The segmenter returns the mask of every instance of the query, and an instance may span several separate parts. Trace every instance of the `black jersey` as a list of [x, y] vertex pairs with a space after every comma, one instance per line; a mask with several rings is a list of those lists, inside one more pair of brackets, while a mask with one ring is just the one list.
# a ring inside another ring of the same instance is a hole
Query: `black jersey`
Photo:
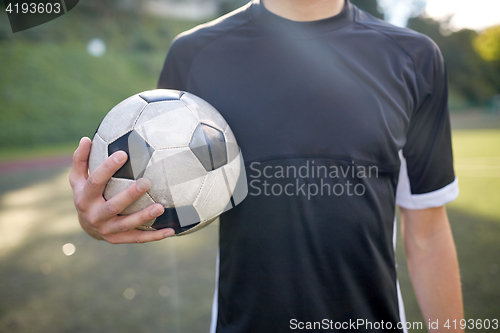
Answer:
[[[217, 287], [214, 302], [212, 332], [287, 332], [294, 329], [377, 331], [377, 323], [388, 323], [395, 330], [403, 318], [398, 293], [393, 240], [396, 204], [414, 209], [442, 206], [459, 194], [452, 163], [445, 66], [439, 49], [429, 38], [408, 29], [395, 27], [373, 17], [348, 2], [342, 12], [334, 17], [312, 22], [294, 22], [270, 13], [256, 0], [234, 12], [182, 34], [175, 39], [168, 53], [158, 87], [189, 91], [208, 101], [224, 116], [236, 136], [244, 157], [249, 188], [249, 195], [240, 205], [221, 216]], [[388, 330], [388, 326], [378, 326], [380, 331]]]

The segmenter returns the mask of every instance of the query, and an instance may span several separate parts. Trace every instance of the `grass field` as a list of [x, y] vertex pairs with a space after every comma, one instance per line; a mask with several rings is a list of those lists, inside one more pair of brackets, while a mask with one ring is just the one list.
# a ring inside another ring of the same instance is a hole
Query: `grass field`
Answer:
[[450, 204], [450, 208], [456, 209], [466, 213], [477, 215], [486, 218], [500, 220], [500, 179], [500, 130], [489, 129], [487, 130], [460, 130], [454, 131], [453, 139], [453, 143], [455, 151], [455, 166], [456, 172], [459, 178], [459, 183], [462, 190], [458, 199], [454, 202]]
[[[52, 332], [178, 332], [195, 333], [208, 331], [214, 283], [218, 228], [217, 222], [191, 236], [143, 245], [113, 245], [92, 240], [79, 227], [72, 204], [71, 191], [67, 183], [68, 169], [58, 168], [22, 174], [0, 174], [0, 276], [2, 280], [0, 287], [0, 332], [23, 333]], [[467, 318], [482, 319], [498, 318], [500, 311], [500, 245], [500, 219], [498, 185], [500, 130], [460, 130], [453, 133], [457, 173], [460, 179], [461, 197], [448, 207], [460, 262]], [[399, 276], [409, 321], [422, 321], [407, 273], [402, 244], [399, 239], [397, 250]], [[68, 243], [75, 245], [75, 253], [68, 256], [63, 253], [63, 246]]]

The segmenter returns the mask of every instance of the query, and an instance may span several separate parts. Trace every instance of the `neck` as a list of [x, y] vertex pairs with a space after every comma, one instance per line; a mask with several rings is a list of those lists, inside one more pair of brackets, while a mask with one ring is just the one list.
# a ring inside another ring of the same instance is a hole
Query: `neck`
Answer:
[[271, 12], [277, 15], [293, 21], [315, 21], [335, 16], [341, 12], [345, 5], [345, 0], [261, 0], [265, 7]]

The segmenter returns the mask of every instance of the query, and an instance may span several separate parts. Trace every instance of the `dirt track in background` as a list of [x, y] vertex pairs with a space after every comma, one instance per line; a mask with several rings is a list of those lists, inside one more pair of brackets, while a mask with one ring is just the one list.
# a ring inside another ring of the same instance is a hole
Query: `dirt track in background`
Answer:
[[71, 166], [72, 156], [70, 155], [59, 156], [27, 159], [20, 160], [6, 161], [0, 162], [0, 173], [24, 172], [36, 169], [47, 169], [49, 168]]

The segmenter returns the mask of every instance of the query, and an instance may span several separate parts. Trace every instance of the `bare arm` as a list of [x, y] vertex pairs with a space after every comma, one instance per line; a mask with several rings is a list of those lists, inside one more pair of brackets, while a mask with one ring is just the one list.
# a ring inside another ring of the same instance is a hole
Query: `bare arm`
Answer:
[[[402, 222], [402, 233], [409, 271], [418, 302], [427, 325], [429, 319], [432, 322], [439, 321], [439, 330], [430, 329], [429, 332], [463, 332], [458, 324], [463, 317], [463, 305], [457, 255], [445, 207], [441, 207], [418, 210], [413, 210], [401, 208]], [[457, 330], [442, 327], [449, 318], [450, 324], [454, 329], [453, 319], [457, 319]]]
[[101, 240], [105, 240], [111, 243], [141, 243], [160, 240], [173, 235], [175, 231], [171, 228], [155, 231], [140, 231], [135, 228], [155, 218], [163, 213], [164, 209], [161, 204], [154, 204], [136, 213], [126, 216], [117, 215], [148, 190], [151, 186], [150, 180], [143, 178], [138, 180], [126, 189], [107, 201], [103, 198], [102, 194], [106, 184], [115, 172], [125, 163], [127, 156], [125, 152], [121, 151], [114, 153], [89, 176], [88, 171], [88, 161], [90, 152], [91, 142], [89, 138], [83, 138], [73, 156], [73, 163], [69, 179], [73, 192], [75, 206], [77, 210], [79, 221], [83, 229], [92, 237]]

